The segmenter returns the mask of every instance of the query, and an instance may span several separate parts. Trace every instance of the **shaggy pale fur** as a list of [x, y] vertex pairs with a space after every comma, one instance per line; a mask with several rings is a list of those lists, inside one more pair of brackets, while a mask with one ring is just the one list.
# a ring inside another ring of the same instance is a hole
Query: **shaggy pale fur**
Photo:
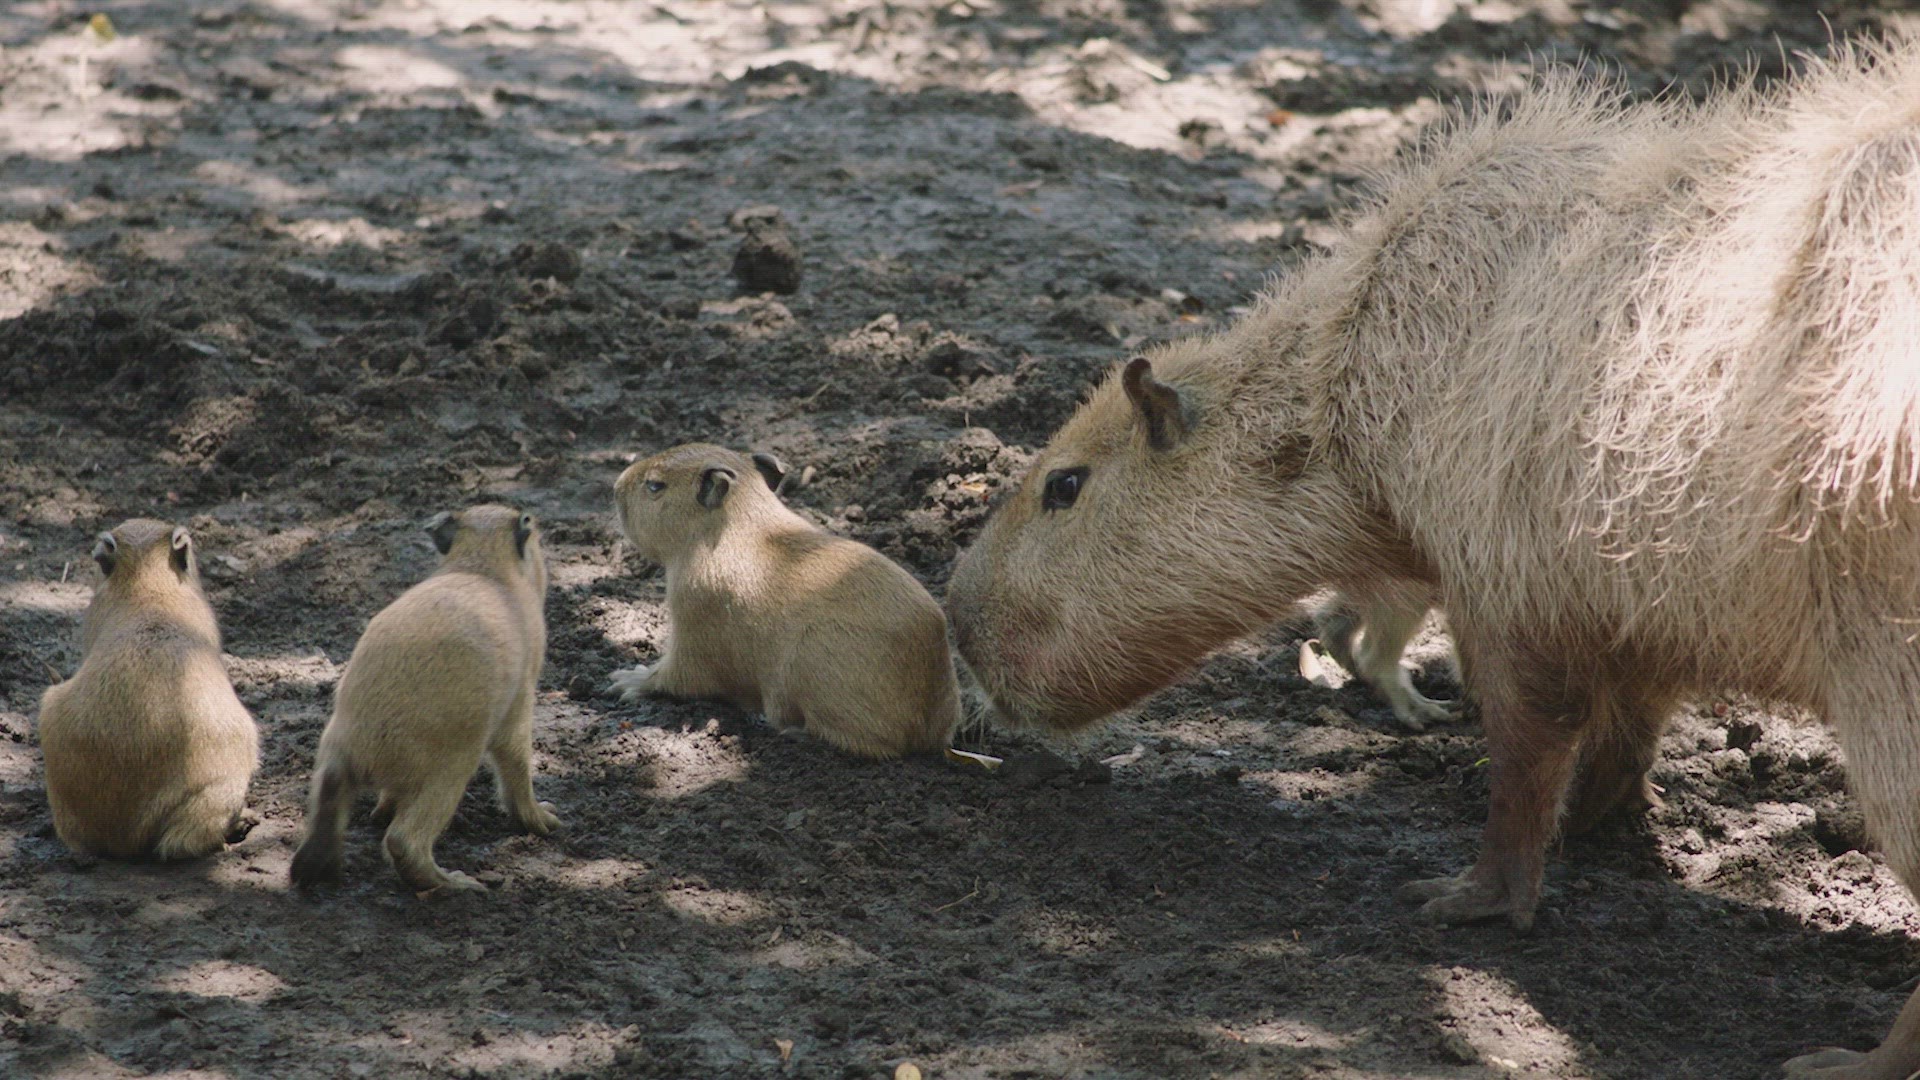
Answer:
[[[1626, 103], [1604, 85], [1568, 72], [1545, 77], [1516, 101], [1456, 118], [1403, 158], [1332, 250], [1283, 281], [1251, 316], [1218, 336], [1167, 346], [1128, 378], [1172, 389], [1172, 398], [1109, 379], [1038, 457], [1029, 480], [956, 567], [949, 601], [962, 651], [1005, 714], [1037, 723], [1078, 727], [1167, 683], [1224, 640], [1265, 624], [1316, 587], [1335, 586], [1355, 605], [1443, 605], [1490, 743], [1492, 806], [1480, 861], [1463, 876], [1410, 886], [1434, 919], [1533, 918], [1544, 858], [1581, 758], [1586, 814], [1639, 792], [1664, 719], [1681, 697], [1709, 688], [1740, 688], [1811, 708], [1834, 726], [1873, 834], [1908, 888], [1920, 886], [1920, 321], [1920, 47], [1904, 38], [1883, 47], [1846, 48], [1775, 90], [1729, 89], [1704, 106]], [[1837, 1080], [1902, 1080], [1920, 1066], [1920, 1003], [1910, 1002], [1885, 1044], [1868, 1056], [1832, 1052], [1793, 1062], [1793, 1074]], [[1077, 504], [1042, 510], [1045, 478], [1067, 468], [1088, 469]], [[1184, 439], [1156, 450], [1172, 400]]]
[[147, 519], [133, 519], [100, 536], [92, 553], [105, 575], [85, 615], [82, 632], [83, 663], [73, 677], [44, 691], [38, 727], [56, 833], [76, 853], [123, 857], [190, 858], [218, 851], [238, 831], [250, 779], [258, 763], [258, 734], [254, 720], [236, 696], [222, 662], [220, 636], [214, 614], [201, 588], [192, 539], [186, 529]]
[[336, 880], [341, 874], [343, 834], [356, 794], [365, 788], [379, 792], [374, 819], [387, 822], [383, 849], [402, 880], [413, 890], [484, 891], [485, 886], [464, 873], [441, 869], [432, 848], [451, 820], [464, 791], [483, 759], [491, 763], [501, 805], [518, 828], [544, 836], [561, 824], [551, 804], [537, 801], [531, 783], [532, 717], [546, 640], [543, 606], [549, 578], [534, 518], [505, 505], [482, 505], [435, 517], [426, 527], [444, 557], [437, 570], [373, 617], [355, 648], [336, 690], [334, 712], [321, 736], [310, 798], [306, 836], [291, 865], [292, 882], [304, 889]]
[[666, 567], [670, 640], [661, 662], [614, 673], [613, 686], [628, 701], [645, 694], [718, 698], [766, 715], [776, 726], [811, 733], [859, 756], [882, 758], [944, 749], [959, 719], [959, 702], [943, 611], [911, 575], [869, 547], [822, 532], [786, 507], [774, 491], [784, 470], [770, 455], [748, 456], [707, 444], [685, 444], [631, 465], [616, 482], [616, 504], [625, 534], [641, 557]]

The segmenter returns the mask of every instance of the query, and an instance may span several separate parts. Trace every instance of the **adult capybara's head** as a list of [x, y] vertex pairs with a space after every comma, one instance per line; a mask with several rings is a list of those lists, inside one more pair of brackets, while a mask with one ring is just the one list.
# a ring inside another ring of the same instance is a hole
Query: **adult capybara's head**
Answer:
[[1107, 378], [1052, 440], [955, 566], [947, 606], [962, 655], [1006, 722], [1069, 730], [1082, 728], [1179, 678], [1214, 648], [1278, 618], [1333, 573], [1329, 560], [1360, 528], [1359, 499], [1316, 457], [1304, 432], [1304, 405], [1268, 352], [1280, 347], [1274, 336], [1234, 334], [1168, 345], [1152, 358], [1135, 358]]
[[642, 559], [664, 564], [682, 552], [711, 541], [734, 522], [749, 516], [761, 500], [777, 500], [776, 492], [785, 474], [785, 466], [773, 455], [758, 452], [751, 456], [710, 444], [690, 442], [631, 464], [615, 482], [615, 501], [623, 532]]

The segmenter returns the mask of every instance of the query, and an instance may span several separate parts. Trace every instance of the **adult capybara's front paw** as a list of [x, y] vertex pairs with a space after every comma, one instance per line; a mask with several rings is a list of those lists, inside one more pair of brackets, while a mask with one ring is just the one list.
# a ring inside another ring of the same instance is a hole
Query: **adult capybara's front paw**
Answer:
[[1835, 1048], [1826, 1049], [1791, 1059], [1784, 1066], [1787, 1080], [1910, 1080], [1916, 1070], [1920, 1070], [1920, 1053], [1888, 1053], [1888, 1047], [1883, 1045], [1871, 1054]]

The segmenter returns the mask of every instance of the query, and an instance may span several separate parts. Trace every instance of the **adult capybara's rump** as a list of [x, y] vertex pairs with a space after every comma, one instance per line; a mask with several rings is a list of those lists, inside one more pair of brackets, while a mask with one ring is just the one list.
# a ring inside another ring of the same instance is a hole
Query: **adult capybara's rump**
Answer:
[[[1076, 728], [1169, 682], [1215, 648], [1327, 586], [1366, 600], [1433, 597], [1444, 608], [1489, 740], [1493, 804], [1480, 861], [1466, 874], [1409, 887], [1434, 919], [1533, 918], [1544, 857], [1581, 762], [1581, 815], [1641, 791], [1664, 718], [1681, 697], [1709, 688], [1740, 688], [1812, 707], [1835, 726], [1872, 829], [1909, 888], [1920, 873], [1920, 649], [1909, 639], [1920, 610], [1920, 46], [1849, 50], [1773, 91], [1732, 90], [1705, 105], [1633, 104], [1577, 75], [1548, 76], [1506, 108], [1459, 116], [1410, 151], [1327, 253], [1301, 267], [1234, 328], [1135, 359], [1102, 385], [1038, 456], [1029, 477], [956, 566], [948, 602], [964, 657], [1011, 719]], [[1796, 1062], [1802, 1075], [1903, 1080], [1920, 1065], [1920, 1007], [1911, 1004], [1880, 1050]]]

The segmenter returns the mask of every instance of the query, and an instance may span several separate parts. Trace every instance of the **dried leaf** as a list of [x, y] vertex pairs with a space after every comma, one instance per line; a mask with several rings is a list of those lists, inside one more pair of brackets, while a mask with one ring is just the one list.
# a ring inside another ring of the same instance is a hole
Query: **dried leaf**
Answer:
[[945, 755], [947, 760], [957, 764], [972, 764], [990, 770], [999, 768], [1003, 763], [1003, 759], [996, 757], [950, 748], [946, 748]]
[[111, 20], [107, 14], [103, 12], [92, 15], [88, 22], [88, 29], [92, 36], [100, 43], [106, 43], [115, 40], [117, 35]]
[[1292, 120], [1294, 115], [1291, 111], [1281, 108], [1276, 108], [1267, 113], [1265, 118], [1269, 125], [1276, 128], [1283, 126]]
[[910, 1062], [902, 1062], [894, 1069], [894, 1080], [922, 1080], [922, 1073], [918, 1066]]
[[1320, 653], [1320, 642], [1316, 639], [1309, 639], [1301, 643], [1299, 658], [1299, 674], [1315, 687], [1337, 690], [1346, 684], [1347, 678], [1338, 670], [1337, 665], [1328, 662]]
[[790, 1062], [795, 1044], [793, 1040], [777, 1038], [773, 1040], [779, 1054], [780, 1060], [783, 1065]]

